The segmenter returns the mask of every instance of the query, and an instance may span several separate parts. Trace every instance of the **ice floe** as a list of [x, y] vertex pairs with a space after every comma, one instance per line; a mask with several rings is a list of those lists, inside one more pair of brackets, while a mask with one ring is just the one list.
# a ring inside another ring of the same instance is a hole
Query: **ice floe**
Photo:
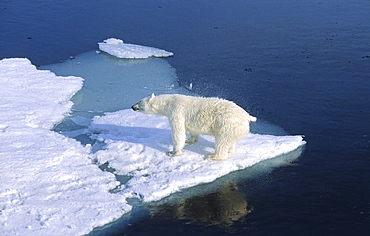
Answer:
[[102, 164], [108, 162], [110, 167], [114, 169], [116, 174], [123, 175], [128, 175], [132, 177], [122, 188], [122, 193], [127, 196], [138, 197], [145, 202], [156, 201], [182, 189], [204, 183], [211, 182], [220, 177], [236, 170], [244, 169], [257, 163], [292, 151], [305, 144], [301, 136], [281, 136], [254, 134], [250, 133], [247, 137], [237, 143], [237, 153], [231, 154], [229, 160], [218, 162], [206, 160], [203, 156], [213, 152], [214, 138], [210, 136], [202, 136], [196, 144], [185, 146], [184, 155], [177, 157], [169, 157], [164, 153], [172, 148], [171, 131], [166, 117], [141, 114], [128, 109], [111, 113], [107, 113], [103, 116], [95, 117], [90, 127], [91, 131], [95, 133], [97, 139], [106, 143], [106, 148], [95, 153], [96, 160]]
[[65, 113], [68, 113], [73, 104], [70, 99], [82, 86], [83, 82], [82, 78], [75, 77], [71, 76], [67, 77], [58, 77], [50, 71], [37, 70], [28, 59], [19, 59], [2, 59], [0, 65], [1, 77], [1, 82], [0, 90], [1, 98], [0, 102], [1, 108], [0, 124], [3, 126], [22, 126], [46, 128], [52, 128], [54, 124], [62, 120]]
[[123, 58], [140, 59], [152, 57], [168, 57], [173, 56], [173, 52], [168, 52], [164, 50], [151, 47], [132, 44], [124, 43], [122, 40], [113, 38], [108, 38], [110, 39], [107, 39], [102, 42], [98, 43], [99, 47], [100, 50], [117, 57], [119, 58]]
[[26, 59], [2, 59], [0, 63], [0, 91], [1, 95], [0, 106], [0, 139], [2, 143], [0, 149], [0, 235], [81, 235], [89, 233], [95, 227], [106, 224], [118, 218], [131, 208], [120, 195], [109, 193], [109, 190], [115, 188], [118, 183], [113, 174], [101, 171], [98, 166], [91, 163], [89, 146], [84, 147], [78, 142], [49, 130], [55, 123], [60, 121], [69, 110], [72, 105], [70, 97], [82, 87], [82, 78], [76, 77], [59, 77], [49, 71], [40, 71]]

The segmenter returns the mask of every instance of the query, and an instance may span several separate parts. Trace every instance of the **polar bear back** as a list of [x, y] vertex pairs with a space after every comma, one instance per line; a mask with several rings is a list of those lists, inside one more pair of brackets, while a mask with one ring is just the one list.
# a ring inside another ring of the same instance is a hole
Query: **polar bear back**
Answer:
[[183, 120], [187, 131], [202, 134], [214, 135], [218, 133], [223, 129], [230, 131], [237, 128], [242, 129], [247, 133], [249, 132], [249, 121], [254, 119], [246, 111], [234, 103], [233, 102], [218, 98], [208, 98], [188, 96], [175, 94], [176, 95], [161, 95], [156, 97], [156, 100], [161, 103], [166, 103], [165, 109], [164, 113], [169, 117], [170, 121], [173, 119], [179, 120], [177, 119]]

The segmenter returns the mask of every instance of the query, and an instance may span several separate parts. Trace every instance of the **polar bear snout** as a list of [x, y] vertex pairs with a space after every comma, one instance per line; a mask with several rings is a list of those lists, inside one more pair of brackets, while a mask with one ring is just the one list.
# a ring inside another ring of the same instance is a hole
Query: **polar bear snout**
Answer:
[[130, 107], [135, 111], [139, 111], [140, 109], [139, 105], [137, 104], [135, 104]]

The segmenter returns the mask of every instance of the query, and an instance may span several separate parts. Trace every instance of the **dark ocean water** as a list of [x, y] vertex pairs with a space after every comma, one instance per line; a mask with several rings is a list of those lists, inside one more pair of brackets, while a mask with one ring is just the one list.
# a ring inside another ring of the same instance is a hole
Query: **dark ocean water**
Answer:
[[[156, 214], [149, 214], [148, 208], [138, 207], [112, 231], [105, 231], [107, 235], [225, 235], [368, 235], [370, 230], [370, 1], [365, 0], [255, 1], [250, 0], [178, 1], [153, 0], [129, 1], [25, 1], [21, 4], [6, 0], [0, 2], [0, 59], [8, 57], [27, 57], [36, 65], [53, 64], [79, 54], [97, 49], [96, 43], [110, 37], [116, 37], [132, 43], [153, 46], [174, 52], [175, 56], [166, 60], [176, 69], [181, 85], [193, 84], [194, 92], [204, 96], [219, 96], [234, 101], [258, 117], [284, 128], [289, 134], [304, 134], [307, 144], [302, 155], [291, 164], [276, 168], [256, 176], [233, 179], [229, 176], [226, 184], [215, 192], [193, 197], [177, 205], [154, 207]], [[224, 198], [242, 205], [247, 201], [251, 211], [232, 224], [217, 224], [217, 203]], [[216, 217], [212, 224], [201, 215], [186, 213], [186, 209], [202, 209], [209, 218]]]

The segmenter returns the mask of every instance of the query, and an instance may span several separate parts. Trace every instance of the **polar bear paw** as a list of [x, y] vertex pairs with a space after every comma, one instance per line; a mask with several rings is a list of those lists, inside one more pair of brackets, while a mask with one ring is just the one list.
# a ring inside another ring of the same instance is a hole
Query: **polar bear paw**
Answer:
[[188, 139], [186, 140], [186, 144], [191, 145], [189, 144], [193, 144], [197, 142], [198, 142], [199, 138], [199, 135], [198, 134], [190, 133], [190, 139]]
[[171, 156], [169, 157], [180, 156], [184, 154], [181, 152], [169, 151], [165, 153], [167, 154], [165, 155]]
[[206, 158], [207, 160], [216, 161], [223, 161], [228, 159], [228, 157], [226, 156], [222, 156], [214, 154], [209, 154], [211, 155], [207, 155]]
[[187, 139], [185, 143], [189, 145], [193, 144], [197, 142], [197, 140], [189, 139], [188, 140]]

